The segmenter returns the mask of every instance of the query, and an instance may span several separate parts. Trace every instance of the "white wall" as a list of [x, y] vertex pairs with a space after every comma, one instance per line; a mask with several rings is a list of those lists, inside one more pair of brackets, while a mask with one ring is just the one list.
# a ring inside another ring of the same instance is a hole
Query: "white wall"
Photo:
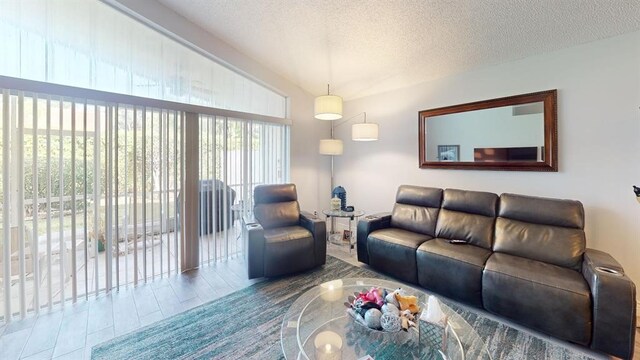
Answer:
[[[509, 192], [550, 197], [582, 200], [586, 210], [587, 246], [610, 252], [625, 268], [635, 282], [640, 286], [640, 208], [630, 187], [640, 182], [640, 31], [621, 36], [499, 65], [390, 92], [347, 102], [344, 107], [346, 117], [366, 110], [368, 121], [380, 123], [380, 141], [361, 144], [350, 140], [349, 127], [339, 127], [336, 135], [344, 141], [344, 155], [336, 158], [336, 183], [345, 187], [351, 204], [370, 213], [391, 210], [398, 185], [405, 184], [497, 192]], [[558, 88], [559, 173], [445, 170], [424, 170], [418, 168], [418, 111], [426, 109], [545, 90]]]
[[319, 210], [327, 204], [329, 196], [322, 196], [330, 193], [329, 157], [318, 155], [318, 139], [330, 137], [330, 124], [313, 118], [313, 96], [285, 79], [269, 70], [256, 61], [244, 55], [226, 43], [210, 34], [158, 2], [152, 1], [122, 0], [102, 0], [105, 2], [130, 13], [135, 17], [139, 16], [168, 31], [177, 37], [189, 41], [193, 46], [206, 52], [231, 65], [235, 68], [285, 95], [289, 97], [289, 117], [292, 121], [291, 134], [291, 181], [297, 185], [298, 195], [301, 208], [308, 211]]

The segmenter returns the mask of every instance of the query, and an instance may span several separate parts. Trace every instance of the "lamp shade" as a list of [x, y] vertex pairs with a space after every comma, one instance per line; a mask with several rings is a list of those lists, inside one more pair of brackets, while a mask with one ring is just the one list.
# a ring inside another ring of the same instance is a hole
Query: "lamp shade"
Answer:
[[342, 114], [343, 104], [341, 96], [331, 95], [324, 95], [316, 97], [314, 107], [314, 118], [321, 120], [337, 120], [342, 118]]
[[378, 124], [372, 123], [360, 123], [352, 125], [352, 140], [357, 141], [373, 141], [378, 140], [378, 136], [379, 130]]
[[323, 155], [341, 155], [343, 152], [343, 144], [341, 140], [331, 139], [321, 139], [319, 147], [319, 153]]

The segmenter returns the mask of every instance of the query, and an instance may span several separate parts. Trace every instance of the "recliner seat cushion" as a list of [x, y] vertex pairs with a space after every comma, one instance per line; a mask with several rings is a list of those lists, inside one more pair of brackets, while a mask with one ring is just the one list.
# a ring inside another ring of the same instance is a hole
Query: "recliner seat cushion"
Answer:
[[504, 316], [525, 325], [561, 339], [584, 345], [590, 344], [592, 322], [590, 290], [585, 280], [579, 272], [558, 266], [506, 254], [494, 253], [487, 260], [483, 276], [483, 288], [482, 292], [484, 308], [490, 312]]
[[433, 238], [427, 235], [413, 232], [397, 228], [387, 228], [372, 232], [368, 238], [369, 264], [373, 267], [407, 282], [417, 283], [416, 249], [424, 242]]
[[418, 283], [423, 287], [442, 295], [473, 305], [482, 307], [482, 279], [484, 264], [491, 254], [489, 250], [469, 244], [465, 245], [458, 245], [450, 244], [448, 239], [435, 238], [420, 245], [417, 250]]
[[314, 266], [315, 262], [313, 246], [314, 239], [312, 234], [306, 229], [300, 226], [289, 226], [280, 228], [264, 230], [265, 246], [264, 252], [265, 262], [265, 276], [275, 276], [305, 270]]

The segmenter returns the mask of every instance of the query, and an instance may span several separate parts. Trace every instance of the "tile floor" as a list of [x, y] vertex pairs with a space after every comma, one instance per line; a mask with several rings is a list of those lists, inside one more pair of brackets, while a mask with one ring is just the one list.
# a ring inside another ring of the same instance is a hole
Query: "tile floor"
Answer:
[[[108, 295], [103, 294], [68, 306], [61, 310], [55, 310], [0, 326], [0, 360], [22, 359], [90, 359], [91, 347], [97, 344], [189, 309], [260, 281], [247, 279], [244, 259], [240, 258], [220, 263], [136, 287], [123, 288]], [[330, 245], [328, 253], [358, 266], [355, 253], [349, 254], [346, 249]], [[640, 352], [640, 333], [636, 340], [636, 353]], [[515, 325], [509, 324], [521, 330], [527, 331]]]

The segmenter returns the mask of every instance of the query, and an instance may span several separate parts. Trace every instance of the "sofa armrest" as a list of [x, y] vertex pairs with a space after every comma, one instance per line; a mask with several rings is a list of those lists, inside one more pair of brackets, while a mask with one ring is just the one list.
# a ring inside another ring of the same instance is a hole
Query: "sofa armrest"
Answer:
[[367, 216], [359, 220], [357, 228], [357, 253], [359, 262], [369, 263], [368, 249], [367, 240], [370, 233], [377, 230], [390, 227], [391, 213], [381, 213]]
[[264, 277], [264, 256], [265, 246], [264, 229], [259, 223], [250, 223], [245, 225], [244, 229], [247, 235], [247, 257], [248, 275], [249, 279]]
[[621, 265], [611, 256], [604, 252], [592, 249], [587, 249], [584, 255], [582, 267], [582, 273], [590, 288], [593, 304], [593, 320], [591, 348], [626, 359], [631, 359], [634, 351], [636, 326], [636, 296], [635, 285], [625, 273]]
[[326, 263], [326, 225], [325, 221], [310, 213], [301, 210], [299, 224], [308, 230], [312, 233], [314, 240], [314, 252], [315, 264], [318, 266]]

